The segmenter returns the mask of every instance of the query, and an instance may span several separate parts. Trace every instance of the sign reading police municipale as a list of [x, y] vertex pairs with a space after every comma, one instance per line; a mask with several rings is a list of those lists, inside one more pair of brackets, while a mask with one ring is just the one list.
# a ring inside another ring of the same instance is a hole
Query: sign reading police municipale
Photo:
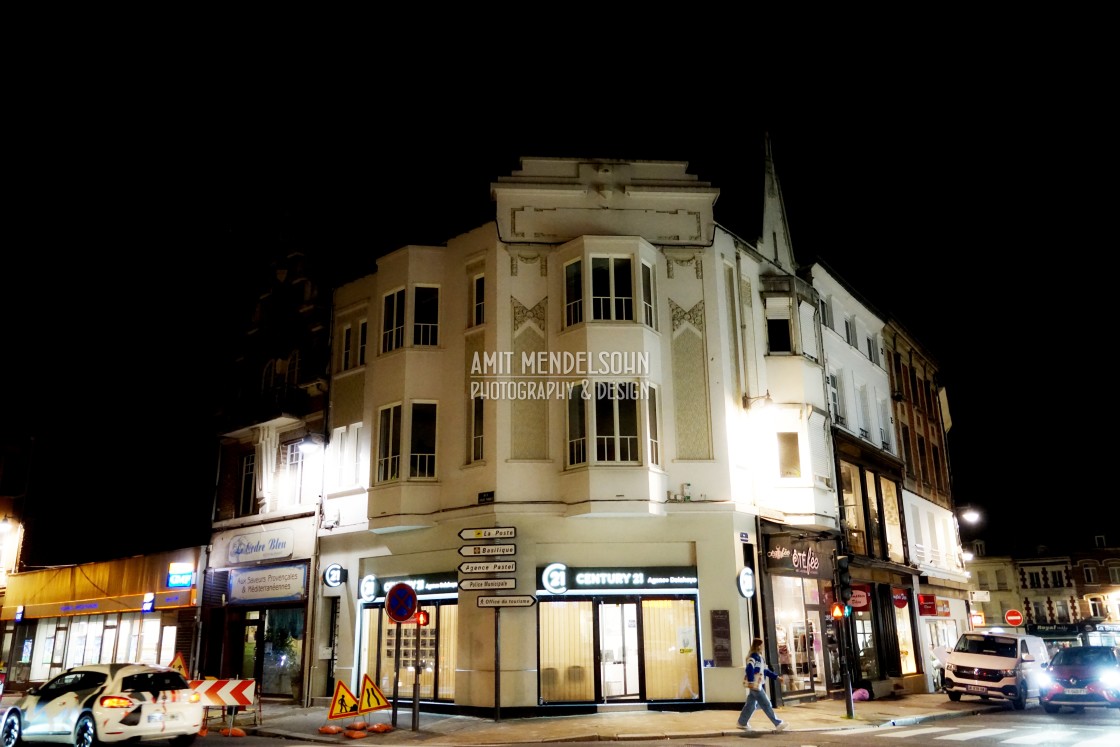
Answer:
[[302, 601], [306, 595], [306, 581], [307, 567], [301, 564], [272, 566], [249, 569], [231, 569], [229, 573], [229, 602], [284, 601]]

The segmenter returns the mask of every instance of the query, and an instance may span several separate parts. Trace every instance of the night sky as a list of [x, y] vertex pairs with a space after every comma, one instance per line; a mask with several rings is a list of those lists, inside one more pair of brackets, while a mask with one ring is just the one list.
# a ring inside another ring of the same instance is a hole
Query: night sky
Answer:
[[1104, 254], [1116, 239], [1097, 235], [1092, 225], [1105, 200], [1097, 193], [1105, 125], [1087, 117], [1071, 127], [1055, 112], [975, 93], [936, 106], [917, 99], [837, 110], [807, 101], [784, 117], [753, 113], [715, 96], [685, 112], [629, 106], [621, 110], [507, 111], [477, 94], [471, 107], [427, 93], [401, 100], [422, 107], [404, 114], [383, 98], [376, 110], [316, 100], [307, 105], [226, 97], [195, 106], [160, 98], [144, 118], [122, 117], [109, 98], [97, 123], [78, 129], [31, 116], [23, 123], [31, 148], [19, 158], [0, 278], [3, 329], [0, 400], [3, 432], [36, 434], [36, 467], [26, 507], [36, 521], [28, 567], [102, 560], [174, 546], [206, 543], [213, 490], [211, 414], [221, 365], [244, 328], [272, 254], [287, 246], [304, 250], [334, 280], [369, 273], [377, 256], [408, 243], [439, 244], [494, 218], [489, 183], [517, 168], [519, 156], [575, 156], [688, 161], [690, 171], [722, 191], [715, 207], [718, 223], [753, 242], [762, 198], [762, 135], [769, 133], [799, 263], [821, 257], [882, 311], [893, 314], [933, 352], [947, 387], [953, 423], [948, 447], [957, 503], [983, 508], [988, 551], [1085, 540], [1103, 531], [1120, 536], [1119, 503], [1108, 479], [1108, 412], [1105, 382], [1110, 337], [1102, 305], [1113, 289]]

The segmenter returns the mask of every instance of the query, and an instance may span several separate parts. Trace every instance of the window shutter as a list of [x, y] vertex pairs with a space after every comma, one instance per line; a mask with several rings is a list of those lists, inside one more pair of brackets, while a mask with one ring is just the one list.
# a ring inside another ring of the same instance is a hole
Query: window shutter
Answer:
[[819, 358], [814, 322], [814, 308], [812, 304], [803, 301], [799, 304], [801, 328], [801, 336], [802, 350], [804, 354], [815, 359]]
[[827, 420], [819, 411], [813, 410], [810, 414], [808, 426], [812, 467], [814, 476], [819, 477], [827, 481], [831, 475], [831, 451], [828, 447], [828, 443], [826, 431], [828, 427]]

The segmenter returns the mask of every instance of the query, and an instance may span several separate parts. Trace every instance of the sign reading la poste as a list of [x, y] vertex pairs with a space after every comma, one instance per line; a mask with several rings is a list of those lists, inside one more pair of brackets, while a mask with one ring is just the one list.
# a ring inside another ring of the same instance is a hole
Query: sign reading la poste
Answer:
[[[579, 398], [648, 399], [649, 353], [642, 351], [559, 351], [522, 352], [518, 361], [512, 352], [475, 352], [471, 366], [470, 395], [472, 399], [574, 399]], [[593, 380], [584, 377], [627, 377], [624, 381]]]

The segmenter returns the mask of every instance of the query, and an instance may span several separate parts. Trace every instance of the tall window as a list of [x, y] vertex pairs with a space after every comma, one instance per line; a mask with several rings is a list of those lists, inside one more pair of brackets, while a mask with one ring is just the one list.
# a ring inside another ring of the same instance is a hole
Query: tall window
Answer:
[[377, 478], [379, 482], [395, 480], [399, 479], [401, 435], [400, 433], [401, 407], [399, 404], [380, 409], [379, 428]]
[[857, 346], [855, 323], [851, 317], [845, 317], [844, 321], [845, 333], [845, 338], [849, 345], [853, 346]]
[[471, 463], [483, 460], [484, 433], [483, 428], [484, 399], [480, 397], [474, 397], [471, 403], [471, 431], [469, 447], [470, 459]]
[[849, 541], [849, 545], [854, 552], [861, 555], [867, 555], [866, 524], [863, 503], [863, 492], [859, 472], [855, 466], [849, 463], [841, 462], [840, 468], [841, 480], [841, 494], [843, 506], [843, 516]]
[[1063, 571], [1059, 570], [1051, 570], [1051, 585], [1055, 588], [1062, 588], [1065, 584]]
[[1110, 584], [1120, 584], [1120, 566], [1115, 566], [1109, 566], [1109, 574]]
[[932, 453], [933, 469], [933, 481], [936, 487], [939, 491], [943, 491], [942, 471], [940, 451], [939, 447], [936, 445], [932, 445], [931, 449]]
[[772, 297], [766, 299], [766, 305], [765, 309], [767, 326], [768, 353], [789, 353], [793, 351], [792, 342], [790, 301], [787, 297]]
[[381, 352], [388, 352], [403, 347], [405, 290], [401, 289], [384, 297], [383, 308], [382, 341]]
[[660, 442], [658, 428], [657, 395], [655, 388], [650, 387], [648, 391], [647, 408], [649, 443], [649, 464], [652, 466], [661, 466], [660, 451]]
[[905, 468], [908, 475], [914, 478], [915, 474], [915, 468], [912, 453], [909, 427], [906, 425], [902, 425], [901, 430], [902, 445], [903, 451]]
[[565, 265], [565, 327], [581, 323], [583, 319], [582, 261], [578, 260]]
[[1090, 584], [1097, 584], [1097, 576], [1095, 568], [1086, 566], [1083, 570], [1084, 570], [1084, 579], [1085, 583]]
[[414, 289], [414, 325], [413, 346], [435, 346], [439, 344], [439, 288], [435, 287], [419, 286]]
[[926, 442], [924, 436], [918, 436], [918, 457], [920, 469], [920, 477], [924, 485], [930, 485], [930, 478], [926, 454]]
[[303, 452], [300, 448], [302, 441], [296, 441], [284, 445], [284, 458], [287, 475], [288, 489], [288, 499], [293, 503], [298, 503], [301, 498], [302, 480], [304, 461]]
[[576, 384], [568, 401], [568, 409], [567, 460], [568, 466], [587, 464], [586, 426], [586, 414], [584, 398], [584, 387]]
[[782, 478], [801, 477], [800, 453], [799, 449], [798, 434], [794, 432], [781, 432], [777, 434], [779, 461], [779, 473]]
[[592, 286], [593, 318], [597, 320], [633, 320], [633, 283], [630, 258], [621, 258], [597, 257], [592, 259]]
[[248, 453], [241, 458], [240, 473], [240, 487], [237, 517], [251, 516], [257, 514], [256, 487], [256, 453]]
[[412, 414], [410, 448], [410, 477], [417, 478], [434, 478], [436, 474], [436, 424], [437, 406], [433, 403], [413, 403], [412, 408]]
[[614, 383], [600, 382], [595, 385], [596, 396], [595, 401], [596, 461], [607, 462], [635, 462], [639, 461], [638, 448], [638, 422], [636, 385], [629, 383]]
[[642, 277], [643, 309], [644, 321], [645, 325], [653, 329], [657, 330], [655, 284], [654, 271], [653, 266], [642, 262], [641, 269]]
[[367, 320], [360, 320], [359, 329], [358, 352], [358, 358], [357, 362], [359, 366], [366, 364], [367, 334]]
[[830, 304], [829, 299], [822, 297], [820, 300], [821, 326], [831, 329], [833, 328], [833, 316]]
[[832, 418], [838, 425], [845, 425], [844, 413], [841, 405], [839, 375], [838, 373], [830, 372], [826, 375], [826, 384], [828, 392], [830, 412]]
[[343, 328], [342, 358], [341, 365], [341, 370], [347, 370], [350, 368], [352, 341], [352, 328], [348, 325]]
[[485, 323], [485, 308], [484, 304], [485, 288], [485, 281], [483, 275], [478, 275], [473, 278], [471, 286], [471, 326], [477, 326]]

